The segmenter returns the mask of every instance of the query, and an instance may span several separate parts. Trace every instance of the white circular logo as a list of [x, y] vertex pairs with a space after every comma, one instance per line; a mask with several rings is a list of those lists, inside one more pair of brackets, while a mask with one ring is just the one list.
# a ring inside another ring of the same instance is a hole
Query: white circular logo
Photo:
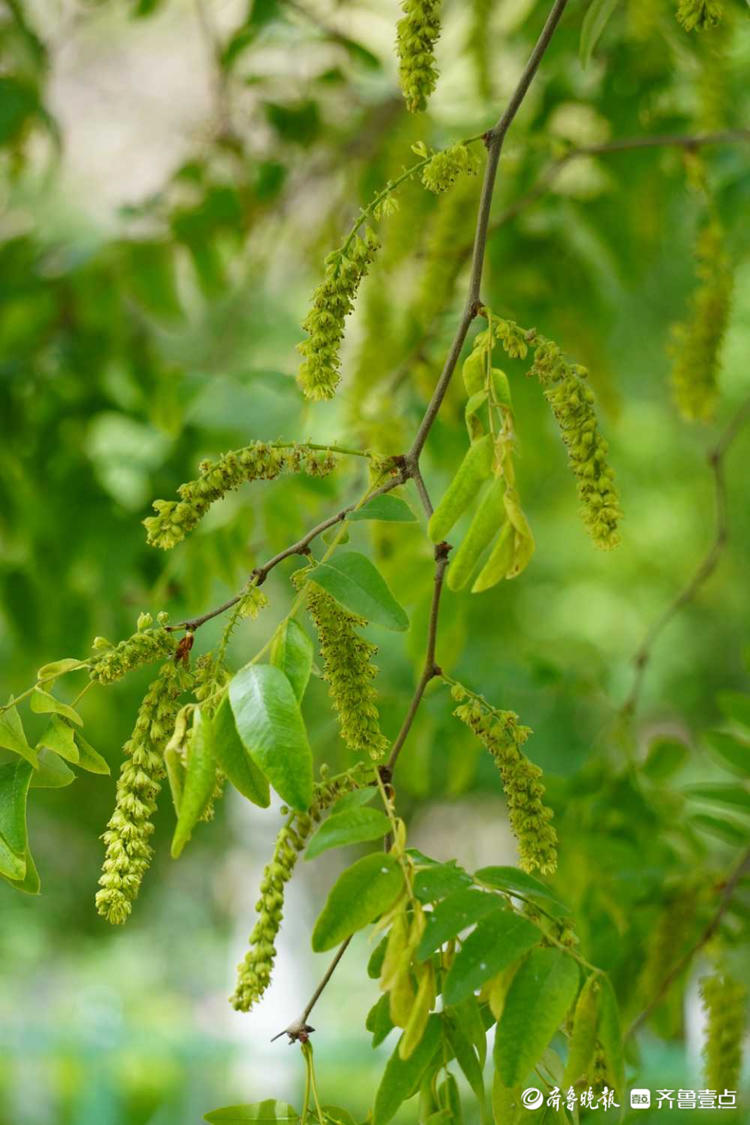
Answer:
[[542, 1091], [537, 1088], [530, 1087], [524, 1090], [521, 1096], [521, 1100], [524, 1107], [530, 1110], [536, 1109], [542, 1105], [544, 1098]]

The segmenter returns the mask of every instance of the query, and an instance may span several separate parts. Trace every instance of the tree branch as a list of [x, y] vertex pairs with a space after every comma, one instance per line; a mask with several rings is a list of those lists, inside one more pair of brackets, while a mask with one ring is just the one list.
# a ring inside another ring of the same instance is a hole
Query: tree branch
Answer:
[[750, 872], [750, 848], [748, 848], [725, 881], [716, 911], [696, 941], [666, 975], [652, 1000], [636, 1018], [630, 1026], [626, 1034], [626, 1039], [633, 1035], [648, 1018], [662, 1000], [675, 980], [679, 978], [698, 952], [707, 944], [717, 931], [725, 914], [729, 907], [733, 894], [744, 875]]
[[621, 709], [624, 715], [633, 715], [637, 707], [642, 688], [645, 669], [652, 657], [654, 645], [662, 632], [676, 614], [695, 597], [696, 593], [715, 571], [728, 540], [727, 494], [724, 467], [725, 456], [732, 443], [750, 417], [750, 398], [736, 412], [709, 453], [708, 462], [714, 478], [715, 512], [715, 530], [713, 540], [691, 577], [647, 631], [632, 660], [634, 667], [634, 677], [630, 691]]

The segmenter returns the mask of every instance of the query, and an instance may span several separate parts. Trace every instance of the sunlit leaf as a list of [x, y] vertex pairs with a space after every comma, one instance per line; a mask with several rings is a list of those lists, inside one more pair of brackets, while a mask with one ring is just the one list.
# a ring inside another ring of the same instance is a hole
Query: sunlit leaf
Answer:
[[310, 841], [305, 854], [305, 859], [312, 859], [329, 849], [367, 841], [386, 836], [390, 830], [390, 822], [385, 814], [377, 809], [361, 808], [350, 808], [340, 812], [332, 813], [318, 828]]
[[328, 562], [320, 564], [311, 571], [309, 577], [339, 602], [344, 608], [368, 621], [396, 631], [402, 631], [408, 628], [408, 619], [403, 609], [395, 599], [382, 576], [367, 557], [357, 552], [342, 552], [332, 557]]
[[390, 907], [402, 889], [403, 877], [397, 860], [391, 855], [376, 853], [362, 858], [342, 873], [332, 888], [325, 906], [316, 923], [312, 937], [312, 948], [317, 952], [322, 952], [335, 946], [372, 921]]

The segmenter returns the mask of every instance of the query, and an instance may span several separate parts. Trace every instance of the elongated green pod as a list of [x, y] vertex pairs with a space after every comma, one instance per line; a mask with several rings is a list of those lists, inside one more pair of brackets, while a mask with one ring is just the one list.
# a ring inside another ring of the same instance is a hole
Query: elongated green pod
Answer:
[[513, 563], [514, 545], [514, 528], [510, 522], [506, 522], [503, 526], [487, 561], [479, 574], [472, 587], [472, 593], [480, 593], [490, 588], [506, 577]]
[[399, 1054], [402, 1059], [409, 1058], [421, 1040], [425, 1030], [430, 1013], [436, 998], [436, 989], [434, 965], [431, 960], [422, 964], [418, 964], [415, 970], [418, 980], [418, 985], [415, 999], [399, 1044]]
[[586, 1077], [595, 1053], [598, 1016], [598, 983], [596, 975], [592, 974], [588, 979], [580, 992], [575, 1008], [572, 1031], [570, 1036], [568, 1057], [562, 1083], [567, 1087]]
[[503, 480], [497, 476], [491, 481], [480, 502], [466, 535], [449, 565], [446, 582], [450, 590], [457, 591], [465, 587], [482, 552], [490, 543], [504, 521], [505, 513], [503, 498], [505, 487]]
[[470, 397], [486, 388], [486, 355], [484, 351], [478, 349], [471, 352], [462, 365], [462, 375], [466, 392]]
[[193, 829], [206, 810], [216, 785], [216, 761], [214, 736], [211, 721], [196, 710], [194, 715], [192, 731], [188, 746], [188, 758], [177, 823], [171, 846], [171, 856], [177, 859], [191, 836]]
[[449, 486], [430, 519], [428, 527], [430, 537], [434, 543], [442, 541], [471, 502], [481, 484], [490, 475], [493, 457], [493, 445], [490, 435], [485, 435], [470, 446]]

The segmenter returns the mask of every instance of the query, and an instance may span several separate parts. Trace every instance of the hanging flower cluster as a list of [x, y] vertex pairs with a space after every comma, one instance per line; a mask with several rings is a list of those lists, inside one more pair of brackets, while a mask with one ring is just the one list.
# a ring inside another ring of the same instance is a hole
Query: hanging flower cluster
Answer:
[[720, 353], [728, 321], [732, 288], [732, 276], [720, 224], [712, 220], [701, 233], [696, 248], [698, 286], [692, 294], [688, 319], [673, 327], [671, 352], [673, 363], [671, 379], [674, 398], [679, 411], [686, 420], [709, 421], [714, 412], [718, 395], [718, 376]]
[[348, 775], [343, 777], [324, 781], [316, 785], [313, 802], [307, 813], [293, 813], [277, 836], [271, 861], [265, 868], [260, 886], [260, 897], [255, 906], [258, 918], [250, 936], [250, 948], [237, 969], [238, 975], [235, 991], [230, 1001], [236, 1010], [249, 1011], [262, 996], [269, 985], [276, 954], [274, 943], [282, 922], [285, 887], [291, 877], [298, 857], [304, 848], [316, 824], [324, 813], [343, 792], [355, 787], [353, 779]]
[[112, 924], [123, 924], [130, 913], [151, 858], [152, 849], [149, 841], [154, 829], [151, 819], [156, 808], [156, 800], [165, 774], [163, 752], [174, 727], [178, 709], [177, 700], [180, 693], [180, 672], [173, 662], [168, 662], [149, 688], [139, 709], [132, 735], [124, 747], [125, 757], [117, 784], [115, 809], [102, 838], [107, 848], [96, 903], [99, 914]]
[[709, 29], [715, 27], [721, 22], [723, 15], [723, 6], [716, 0], [679, 0], [677, 11], [677, 19], [686, 31]]
[[401, 88], [409, 111], [416, 112], [426, 109], [428, 99], [436, 86], [438, 74], [435, 64], [434, 47], [440, 33], [440, 20], [441, 0], [403, 0], [402, 5], [404, 16], [397, 24], [397, 53], [399, 61], [399, 75]]
[[376, 703], [377, 694], [372, 684], [378, 670], [371, 660], [377, 651], [376, 646], [362, 638], [356, 630], [367, 623], [343, 609], [338, 602], [314, 583], [310, 583], [307, 604], [318, 634], [323, 662], [323, 675], [329, 686], [329, 693], [339, 721], [341, 737], [350, 749], [367, 754], [373, 761], [383, 756], [388, 746], [388, 741], [380, 730], [378, 709]]
[[479, 162], [477, 156], [465, 143], [459, 143], [443, 150], [436, 152], [424, 167], [421, 176], [422, 183], [427, 189], [436, 194], [440, 194], [450, 189], [457, 179], [463, 175], [474, 175], [478, 172]]
[[227, 453], [214, 462], [206, 461], [200, 464], [200, 477], [178, 487], [179, 501], [157, 500], [152, 504], [157, 514], [144, 520], [149, 544], [165, 549], [173, 547], [195, 528], [213, 503], [224, 497], [230, 491], [249, 481], [274, 479], [284, 471], [319, 476], [325, 475], [335, 469], [336, 459], [331, 451], [313, 449], [303, 445], [278, 446], [257, 441], [244, 448]]
[[544, 787], [540, 780], [542, 773], [541, 769], [529, 761], [521, 749], [531, 733], [530, 728], [519, 724], [518, 716], [510, 711], [498, 711], [469, 692], [458, 683], [452, 687], [453, 699], [460, 704], [453, 713], [471, 729], [492, 755], [501, 774], [512, 828], [518, 840], [521, 868], [528, 872], [537, 869], [544, 874], [553, 873], [557, 865], [557, 834], [550, 822], [554, 813], [543, 804]]
[[94, 681], [103, 684], [108, 684], [120, 679], [129, 671], [143, 664], [154, 662], [168, 656], [174, 652], [176, 645], [175, 636], [164, 627], [167, 620], [167, 613], [160, 613], [157, 618], [157, 626], [153, 627], [153, 620], [150, 614], [139, 615], [137, 630], [134, 634], [115, 645], [100, 636], [94, 640], [94, 654], [90, 661], [90, 678]]
[[298, 381], [306, 397], [314, 401], [332, 398], [340, 381], [340, 348], [344, 333], [344, 322], [351, 311], [360, 285], [380, 245], [378, 238], [372, 229], [367, 226], [364, 237], [354, 236], [344, 249], [331, 253], [325, 261], [325, 277], [313, 294], [312, 306], [302, 326], [309, 337], [297, 346], [304, 359], [299, 370]]
[[739, 1085], [742, 1062], [742, 1049], [745, 1031], [745, 1017], [747, 1002], [747, 991], [742, 983], [724, 973], [718, 973], [700, 981], [700, 990], [704, 1009], [707, 1015], [706, 1038], [703, 1052], [705, 1065], [705, 1079], [708, 1087], [715, 1090], [736, 1089]]

